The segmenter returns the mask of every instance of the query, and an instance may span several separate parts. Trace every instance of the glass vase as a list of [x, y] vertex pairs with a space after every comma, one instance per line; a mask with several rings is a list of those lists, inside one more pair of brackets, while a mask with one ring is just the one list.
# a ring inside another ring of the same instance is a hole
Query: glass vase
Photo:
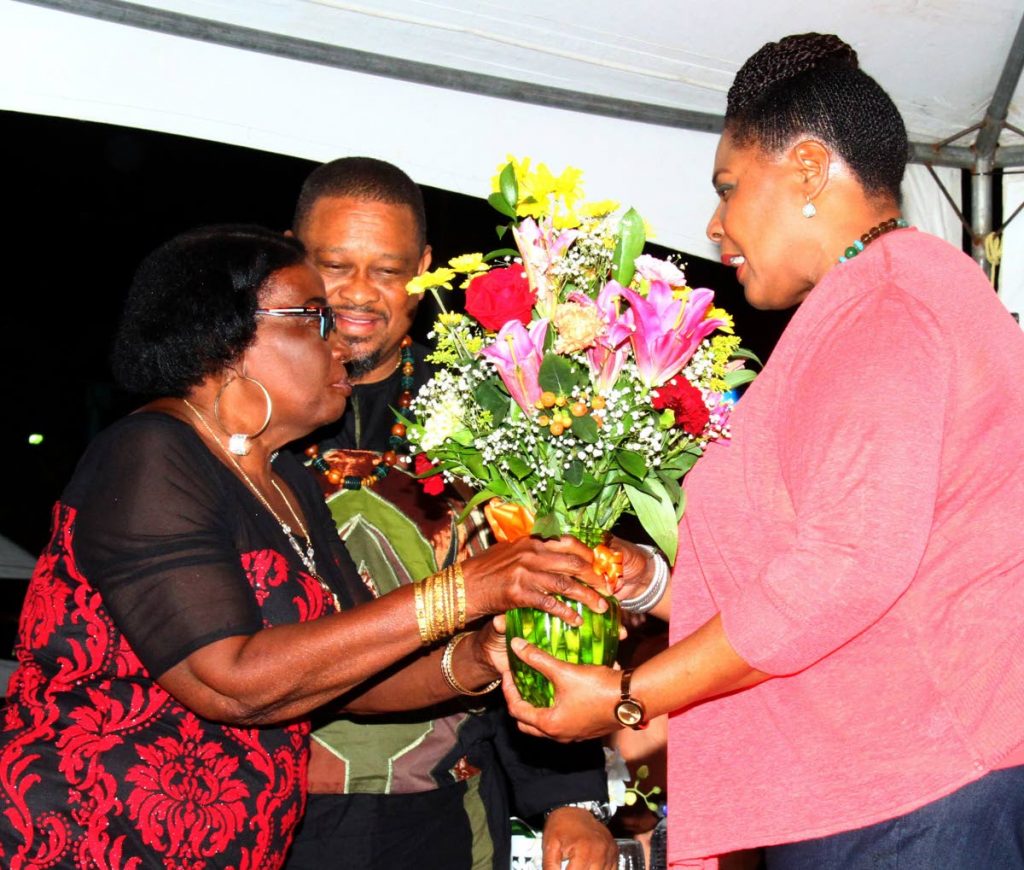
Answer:
[[[523, 698], [535, 707], [551, 707], [554, 702], [554, 688], [547, 678], [518, 658], [511, 647], [511, 639], [520, 637], [560, 660], [575, 664], [612, 665], [615, 660], [619, 642], [620, 612], [618, 601], [613, 595], [605, 596], [609, 608], [603, 613], [596, 613], [577, 601], [560, 596], [555, 596], [582, 617], [582, 624], [578, 626], [571, 625], [545, 611], [531, 608], [517, 608], [507, 612], [506, 634], [510, 667], [516, 687]], [[605, 539], [606, 533], [598, 530], [576, 528], [570, 533], [588, 546], [594, 547]]]

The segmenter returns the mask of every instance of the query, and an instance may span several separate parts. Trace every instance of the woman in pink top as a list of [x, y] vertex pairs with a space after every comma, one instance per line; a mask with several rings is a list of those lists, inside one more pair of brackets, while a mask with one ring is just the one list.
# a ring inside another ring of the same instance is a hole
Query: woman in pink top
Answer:
[[540, 711], [519, 700], [506, 680], [510, 708], [529, 731], [566, 739], [594, 736], [670, 711], [669, 865], [675, 867], [713, 866], [715, 854], [765, 845], [768, 870], [1024, 868], [1024, 526], [1018, 518], [1024, 499], [1024, 395], [1016, 381], [1024, 366], [1024, 338], [973, 261], [943, 242], [908, 228], [899, 216], [900, 186], [908, 150], [905, 127], [890, 97], [858, 67], [855, 51], [833, 35], [806, 34], [767, 44], [745, 63], [732, 86], [712, 180], [720, 201], [707, 230], [755, 306], [769, 310], [800, 306], [763, 371], [734, 412], [732, 443], [713, 443], [690, 477], [671, 594], [654, 611], [672, 619], [670, 649], [630, 673], [562, 664], [516, 641], [517, 653], [554, 679], [558, 704]]

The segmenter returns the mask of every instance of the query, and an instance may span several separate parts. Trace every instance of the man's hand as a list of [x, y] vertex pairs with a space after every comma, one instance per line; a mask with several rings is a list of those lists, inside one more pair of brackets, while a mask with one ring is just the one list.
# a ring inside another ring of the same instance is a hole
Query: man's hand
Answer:
[[568, 860], [567, 870], [615, 870], [618, 866], [618, 851], [614, 839], [606, 827], [587, 810], [577, 807], [562, 807], [552, 811], [547, 818], [543, 834], [543, 870], [561, 870], [562, 862]]

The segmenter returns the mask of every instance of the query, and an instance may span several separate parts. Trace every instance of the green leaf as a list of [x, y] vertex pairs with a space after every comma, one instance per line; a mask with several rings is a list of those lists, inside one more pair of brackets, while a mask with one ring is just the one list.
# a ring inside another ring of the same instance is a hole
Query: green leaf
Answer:
[[681, 476], [690, 470], [700, 457], [700, 453], [687, 450], [672, 458], [664, 462], [661, 467], [663, 471], [671, 471]]
[[728, 387], [732, 389], [742, 385], [753, 381], [758, 374], [752, 370], [746, 369], [739, 369], [726, 372], [724, 380]]
[[486, 201], [496, 210], [502, 214], [514, 219], [516, 216], [514, 207], [510, 205], [502, 194], [498, 192], [491, 193]]
[[558, 518], [556, 514], [552, 513], [536, 517], [531, 533], [534, 535], [547, 539], [561, 537], [563, 530]]
[[466, 454], [461, 456], [462, 461], [471, 474], [480, 480], [491, 480], [492, 476], [488, 472], [488, 468], [483, 462], [479, 454], [475, 453]]
[[650, 495], [633, 486], [627, 485], [625, 490], [633, 510], [644, 529], [658, 547], [664, 552], [670, 563], [674, 563], [678, 541], [678, 533], [675, 506], [659, 481], [647, 480], [648, 488], [657, 495]]
[[576, 437], [585, 442], [592, 444], [597, 442], [598, 438], [598, 428], [595, 420], [589, 414], [578, 417], [573, 417], [571, 427], [572, 431]]
[[474, 397], [478, 405], [485, 410], [490, 412], [492, 416], [492, 424], [496, 427], [503, 421], [508, 412], [512, 400], [508, 394], [499, 384], [497, 380], [492, 378], [482, 382], [474, 389]]
[[517, 456], [508, 456], [505, 461], [507, 462], [510, 473], [519, 480], [523, 480], [530, 476], [533, 472], [533, 468], [529, 465], [521, 458]]
[[513, 217], [515, 217], [515, 210], [519, 200], [518, 184], [513, 163], [509, 162], [502, 170], [499, 177], [499, 189], [503, 198], [510, 208]]
[[642, 480], [646, 477], [648, 470], [646, 461], [642, 455], [633, 451], [625, 449], [617, 449], [614, 457], [617, 464], [632, 477]]
[[585, 471], [585, 465], [579, 460], [572, 460], [569, 464], [565, 472], [565, 481], [570, 484], [575, 485], [582, 483]]
[[676, 507], [676, 521], [677, 525], [681, 521], [685, 511], [686, 503], [686, 491], [680, 486], [679, 497]]
[[580, 369], [564, 357], [553, 353], [546, 353], [542, 361], [538, 375], [538, 382], [542, 389], [553, 393], [558, 396], [568, 396], [574, 387], [579, 384], [580, 374]]
[[730, 356], [730, 359], [742, 359], [751, 360], [763, 368], [763, 364], [756, 354], [748, 349], [741, 347], [735, 350]]
[[510, 257], [517, 258], [521, 256], [518, 250], [511, 248], [498, 248], [487, 253], [482, 257], [486, 261], [506, 257]]
[[612, 261], [612, 274], [615, 280], [624, 286], [628, 285], [634, 274], [635, 270], [634, 261], [642, 252], [645, 241], [645, 232], [643, 218], [631, 207], [623, 216], [620, 222], [618, 238]]
[[457, 523], [462, 523], [474, 509], [484, 502], [499, 495], [489, 488], [486, 488], [479, 491], [471, 498], [457, 518]]
[[603, 484], [590, 475], [586, 475], [583, 481], [578, 485], [566, 483], [562, 489], [562, 494], [568, 509], [584, 505], [590, 502], [601, 492]]
[[670, 408], [665, 408], [658, 417], [658, 425], [661, 430], [670, 430], [675, 424], [675, 412]]

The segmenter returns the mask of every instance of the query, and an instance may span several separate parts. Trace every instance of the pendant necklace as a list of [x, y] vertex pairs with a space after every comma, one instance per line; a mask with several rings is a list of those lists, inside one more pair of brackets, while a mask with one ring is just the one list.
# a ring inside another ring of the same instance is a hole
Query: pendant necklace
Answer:
[[205, 418], [189, 400], [183, 399], [184, 404], [192, 411], [214, 440], [219, 445], [247, 485], [260, 502], [278, 523], [291, 546], [311, 577], [315, 579], [330, 598], [338, 612], [342, 609], [338, 596], [325, 580], [318, 573], [315, 561], [315, 554], [310, 535], [292, 504], [276, 481], [271, 476], [271, 483], [289, 510], [305, 541], [306, 546], [304, 550], [288, 524], [283, 521], [263, 494], [249, 477], [239, 463], [221, 441]]

